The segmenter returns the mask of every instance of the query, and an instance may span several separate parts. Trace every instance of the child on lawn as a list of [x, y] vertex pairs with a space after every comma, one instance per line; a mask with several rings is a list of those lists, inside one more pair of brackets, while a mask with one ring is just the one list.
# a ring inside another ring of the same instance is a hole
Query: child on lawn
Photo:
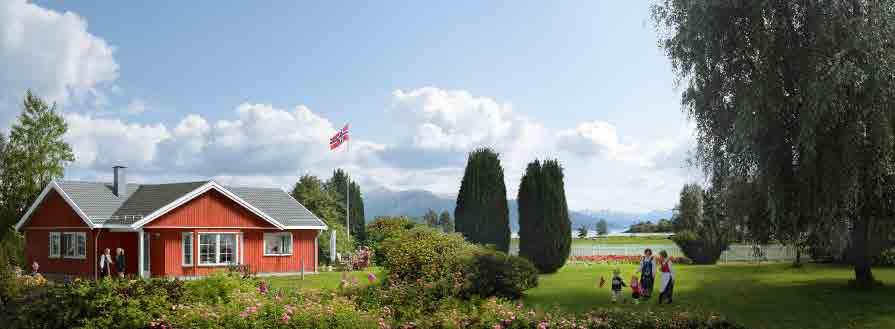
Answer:
[[620, 269], [613, 269], [613, 276], [611, 280], [612, 298], [612, 302], [614, 303], [621, 299], [622, 303], [624, 300], [622, 293], [622, 288], [626, 286], [623, 280], [620, 276]]
[[636, 275], [633, 275], [630, 282], [630, 287], [632, 290], [632, 299], [635, 304], [639, 304], [639, 300], [641, 293], [641, 291], [639, 281]]

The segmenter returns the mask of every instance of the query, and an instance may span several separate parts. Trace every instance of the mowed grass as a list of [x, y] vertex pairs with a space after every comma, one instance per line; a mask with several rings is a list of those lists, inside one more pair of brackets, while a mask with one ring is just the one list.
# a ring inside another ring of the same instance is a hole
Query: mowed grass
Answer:
[[[318, 289], [337, 290], [342, 279], [342, 272], [321, 272], [316, 274], [306, 274], [303, 280], [298, 276], [283, 276], [263, 278], [270, 283], [271, 287], [278, 289]], [[357, 284], [364, 286], [369, 284], [368, 274], [372, 273], [377, 277], [377, 281], [381, 280], [381, 268], [373, 267], [367, 270], [350, 272], [347, 274], [349, 279], [353, 278], [357, 280]]]
[[[658, 282], [652, 300], [639, 304], [611, 304], [608, 284], [601, 289], [597, 287], [600, 275], [609, 280], [613, 268], [619, 268], [627, 283], [636, 269], [634, 265], [600, 265], [580, 263], [569, 263], [557, 273], [539, 276], [539, 287], [526, 291], [523, 302], [528, 306], [547, 311], [582, 313], [595, 309], [616, 308], [637, 311], [665, 312], [669, 311], [719, 315], [752, 328], [832, 328], [869, 328], [874, 329], [895, 328], [895, 268], [874, 268], [874, 274], [885, 285], [870, 292], [851, 290], [847, 284], [853, 275], [852, 269], [846, 266], [807, 264], [800, 268], [794, 268], [788, 263], [703, 265], [675, 265], [678, 278], [673, 305], [656, 305]], [[337, 290], [343, 273], [323, 272], [318, 274], [307, 274], [304, 281], [296, 276], [267, 278], [274, 288]], [[380, 281], [383, 276], [381, 268], [373, 268], [369, 270], [349, 273], [360, 285], [368, 285], [367, 274], [374, 273]], [[625, 290], [625, 296], [630, 298], [630, 290]]]
[[[540, 276], [540, 286], [525, 293], [524, 304], [544, 310], [557, 310], [569, 312], [585, 312], [593, 309], [614, 308], [642, 311], [680, 311], [704, 314], [716, 314], [754, 328], [895, 328], [895, 268], [874, 268], [874, 275], [886, 285], [873, 291], [854, 291], [846, 284], [853, 275], [852, 268], [844, 266], [809, 264], [796, 269], [787, 263], [760, 264], [732, 264], [705, 266], [676, 265], [677, 279], [673, 305], [656, 305], [658, 282], [653, 297], [648, 303], [634, 304], [611, 304], [609, 286], [600, 289], [596, 286], [600, 276], [610, 278], [612, 269], [619, 267], [627, 283], [635, 270], [635, 265], [590, 265], [578, 263], [566, 265], [558, 273]], [[630, 290], [626, 290], [626, 296], [630, 298]]]

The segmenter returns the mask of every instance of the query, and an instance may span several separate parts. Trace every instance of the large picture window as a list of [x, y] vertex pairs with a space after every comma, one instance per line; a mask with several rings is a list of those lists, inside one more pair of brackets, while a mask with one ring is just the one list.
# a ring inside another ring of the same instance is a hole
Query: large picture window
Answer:
[[86, 232], [63, 232], [61, 235], [61, 246], [63, 258], [78, 259], [86, 259]]
[[59, 232], [49, 232], [49, 253], [48, 258], [59, 258], [61, 255], [61, 236]]
[[189, 232], [182, 232], [182, 265], [187, 266], [193, 265], [193, 233]]
[[237, 233], [199, 233], [199, 265], [228, 265], [236, 263], [238, 251], [237, 237]]
[[286, 256], [292, 254], [292, 236], [291, 232], [278, 232], [274, 233], [264, 233], [263, 237], [264, 247], [264, 256]]

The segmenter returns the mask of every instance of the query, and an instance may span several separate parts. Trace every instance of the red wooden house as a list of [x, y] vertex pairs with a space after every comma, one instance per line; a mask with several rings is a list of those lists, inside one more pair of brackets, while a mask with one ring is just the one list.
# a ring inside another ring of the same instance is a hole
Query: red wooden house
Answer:
[[98, 274], [98, 256], [108, 247], [114, 256], [116, 248], [123, 248], [126, 256], [126, 274], [136, 274], [142, 277], [192, 277], [205, 275], [233, 264], [245, 265], [261, 275], [300, 273], [317, 271], [317, 236], [326, 228], [326, 224], [288, 194], [278, 189], [223, 186], [213, 181], [164, 184], [126, 184], [125, 167], [115, 167], [114, 183], [67, 181], [51, 181], [15, 227], [25, 235], [25, 253], [28, 263], [37, 261], [42, 272], [91, 277]]

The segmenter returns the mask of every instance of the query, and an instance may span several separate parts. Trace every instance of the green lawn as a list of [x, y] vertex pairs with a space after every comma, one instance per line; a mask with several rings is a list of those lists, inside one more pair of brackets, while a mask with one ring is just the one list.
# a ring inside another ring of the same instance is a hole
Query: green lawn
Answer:
[[[542, 309], [556, 308], [564, 311], [581, 312], [596, 308], [611, 307], [657, 311], [671, 310], [718, 314], [753, 328], [895, 328], [895, 268], [875, 269], [874, 273], [886, 286], [871, 292], [850, 291], [846, 283], [854, 275], [850, 267], [827, 265], [807, 265], [801, 268], [792, 268], [789, 264], [776, 263], [763, 265], [731, 264], [708, 266], [676, 266], [678, 281], [675, 288], [675, 305], [655, 305], [655, 297], [649, 304], [631, 305], [615, 305], [610, 302], [610, 289], [597, 289], [597, 282], [600, 275], [610, 277], [613, 266], [576, 264], [568, 265], [555, 274], [541, 276], [539, 286], [527, 292], [524, 300], [527, 305]], [[635, 265], [624, 265], [619, 267], [627, 281], [635, 270]]]
[[[315, 274], [306, 274], [304, 281], [297, 276], [283, 276], [264, 278], [270, 282], [271, 286], [275, 288], [296, 289], [325, 289], [334, 290], [338, 288], [342, 277], [342, 272], [322, 272]], [[352, 272], [348, 275], [357, 279], [358, 284], [367, 285], [368, 281], [367, 274], [374, 273], [377, 277], [378, 281], [381, 277], [381, 270], [377, 268], [372, 268], [366, 271], [360, 271]]]
[[[671, 310], [720, 315], [753, 328], [895, 328], [895, 268], [874, 268], [874, 274], [886, 285], [871, 292], [850, 291], [846, 283], [853, 275], [851, 268], [846, 266], [808, 264], [801, 268], [792, 268], [788, 263], [754, 264], [730, 264], [707, 266], [692, 266], [676, 265], [678, 280], [675, 289], [675, 305], [655, 305], [655, 299], [639, 305], [610, 303], [610, 288], [597, 289], [597, 282], [600, 276], [610, 277], [612, 269], [617, 266], [575, 263], [567, 265], [556, 274], [542, 275], [538, 287], [527, 292], [523, 300], [526, 305], [545, 310], [560, 310], [566, 312], [585, 312], [592, 309], [612, 307], [636, 310], [662, 312]], [[318, 288], [337, 289], [342, 273], [329, 272], [306, 276], [303, 281], [296, 277], [269, 277], [274, 288]], [[381, 270], [374, 270], [351, 273], [362, 284], [366, 284], [367, 273], [374, 272], [381, 278]], [[627, 281], [635, 270], [635, 265], [621, 265], [622, 274]]]

